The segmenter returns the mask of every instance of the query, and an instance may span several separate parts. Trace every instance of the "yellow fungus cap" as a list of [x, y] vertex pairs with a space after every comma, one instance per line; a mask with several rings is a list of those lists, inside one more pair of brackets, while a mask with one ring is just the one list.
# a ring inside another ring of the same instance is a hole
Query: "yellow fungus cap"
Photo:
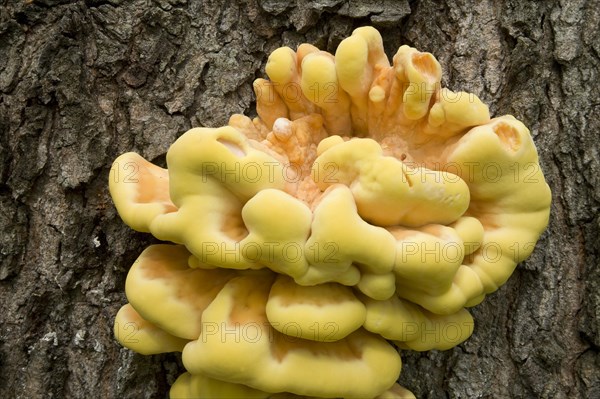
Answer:
[[165, 245], [154, 245], [147, 248], [133, 264], [128, 274], [125, 287], [127, 296], [131, 305], [147, 320], [173, 335], [191, 340], [197, 339], [201, 331], [201, 316], [203, 311], [220, 291], [228, 280], [234, 277], [231, 271], [223, 269], [192, 269], [188, 267], [188, 261], [190, 254], [183, 246]]
[[366, 316], [365, 306], [358, 300], [349, 287], [333, 283], [328, 283], [311, 286], [300, 286], [296, 284], [289, 277], [279, 276], [272, 286], [266, 306], [266, 314], [270, 324], [279, 332], [301, 338], [315, 341], [330, 342], [337, 341], [345, 337], [362, 326]]
[[373, 399], [416, 399], [415, 395], [407, 389], [403, 387], [398, 384], [394, 384], [390, 389], [377, 396], [377, 397]]
[[[335, 342], [321, 342], [299, 338], [292, 334], [283, 334], [272, 328], [268, 321], [265, 310], [269, 292], [273, 279], [272, 275], [253, 272], [229, 281], [210, 306], [203, 312], [202, 321], [207, 328], [199, 339], [186, 345], [183, 352], [183, 363], [190, 374], [203, 374], [213, 378], [245, 385], [268, 392], [290, 392], [295, 394], [322, 397], [366, 398], [375, 396], [393, 385], [401, 368], [400, 358], [396, 350], [380, 337], [361, 329]], [[301, 327], [290, 323], [285, 330], [296, 331]]]
[[115, 318], [114, 329], [114, 333], [116, 338], [120, 344], [134, 351], [145, 355], [149, 355], [170, 352], [181, 352], [183, 348], [189, 341], [179, 337], [173, 336], [150, 322], [142, 318], [138, 312], [129, 304], [125, 304], [118, 312]]
[[456, 313], [448, 315], [440, 315], [430, 312], [415, 304], [397, 297], [393, 297], [384, 301], [376, 301], [369, 298], [365, 299], [367, 315], [364, 327], [369, 331], [377, 333], [387, 339], [392, 340], [401, 348], [422, 351], [435, 349], [440, 350], [447, 350], [465, 341], [473, 332], [473, 319], [467, 310], [462, 309]]
[[109, 183], [110, 192], [118, 212], [124, 222], [134, 229], [140, 231], [149, 232], [151, 222], [159, 215], [177, 211], [177, 207], [171, 202], [169, 194], [169, 178], [168, 171], [147, 161], [138, 154], [130, 152], [120, 156], [114, 161], [110, 172]]
[[352, 139], [321, 152], [313, 167], [313, 178], [322, 190], [332, 185], [340, 183], [350, 187], [361, 217], [370, 222], [382, 226], [402, 225], [407, 226], [418, 226], [430, 223], [451, 223], [458, 219], [468, 208], [470, 196], [468, 185], [458, 176], [447, 172], [431, 170], [424, 168], [410, 168], [403, 162], [393, 157], [383, 155], [383, 151], [378, 143], [370, 139]]
[[187, 372], [180, 375], [171, 387], [169, 394], [169, 399], [184, 399], [215, 398], [240, 399], [266, 399], [270, 397], [270, 393], [264, 392], [242, 385], [214, 379], [198, 374], [193, 375]]

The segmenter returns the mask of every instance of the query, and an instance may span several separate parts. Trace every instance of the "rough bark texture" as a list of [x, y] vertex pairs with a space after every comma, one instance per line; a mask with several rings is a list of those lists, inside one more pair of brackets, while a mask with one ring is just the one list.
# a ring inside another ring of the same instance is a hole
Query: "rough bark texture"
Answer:
[[118, 154], [133, 150], [160, 164], [169, 145], [190, 126], [222, 126], [232, 113], [253, 113], [252, 79], [263, 76], [267, 54], [278, 46], [308, 42], [330, 51], [357, 26], [372, 24], [381, 30], [389, 56], [403, 43], [436, 54], [444, 70], [446, 87], [475, 92], [497, 115], [511, 113], [528, 125], [538, 146], [542, 167], [554, 194], [550, 224], [531, 258], [517, 268], [509, 283], [473, 310], [477, 330], [467, 342], [448, 352], [403, 353], [404, 369], [399, 381], [420, 397], [561, 398], [600, 397], [600, 163], [599, 159], [600, 123], [600, 6], [597, 1], [446, 0], [400, 1], [317, 0], [296, 4], [281, 0], [194, 1], [190, 0], [4, 0], [0, 6], [0, 376], [0, 398], [162, 398], [182, 368], [177, 355], [143, 357], [119, 346], [112, 337], [113, 317], [125, 301], [124, 282], [129, 265], [151, 240], [148, 235], [135, 233], [121, 222], [109, 198], [107, 182], [111, 162]]

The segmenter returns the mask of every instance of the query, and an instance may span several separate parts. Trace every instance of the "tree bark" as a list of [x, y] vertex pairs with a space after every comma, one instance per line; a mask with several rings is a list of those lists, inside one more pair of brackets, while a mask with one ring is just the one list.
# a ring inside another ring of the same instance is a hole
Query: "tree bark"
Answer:
[[600, 7], [597, 1], [446, 0], [392, 1], [316, 0], [296, 3], [280, 0], [195, 1], [191, 0], [5, 0], [0, 6], [0, 305], [0, 398], [167, 398], [169, 386], [183, 369], [178, 355], [142, 356], [121, 347], [113, 338], [112, 327], [116, 312], [125, 301], [124, 282], [128, 268], [152, 238], [129, 229], [119, 218], [106, 188], [111, 162], [120, 154], [131, 150], [164, 167], [166, 149], [178, 136], [193, 126], [224, 126], [232, 113], [254, 114], [253, 79], [264, 76], [266, 57], [277, 47], [308, 42], [331, 52], [356, 27], [369, 24], [380, 29], [389, 56], [403, 43], [434, 54], [444, 68], [444, 87], [476, 93], [489, 106], [493, 115], [512, 114], [529, 126], [540, 154], [542, 168], [553, 193], [550, 224], [530, 258], [519, 266], [507, 284], [472, 310], [477, 325], [471, 339], [447, 352], [403, 353], [404, 366], [399, 382], [422, 398], [532, 397], [549, 398], [600, 397], [600, 147]]

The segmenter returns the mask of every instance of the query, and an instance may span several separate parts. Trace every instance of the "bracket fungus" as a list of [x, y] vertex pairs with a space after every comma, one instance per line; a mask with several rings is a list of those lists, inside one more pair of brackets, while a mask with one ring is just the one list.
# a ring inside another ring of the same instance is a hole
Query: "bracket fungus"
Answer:
[[379, 32], [363, 26], [342, 42], [334, 55], [304, 43], [295, 51], [284, 46], [271, 54], [265, 67], [269, 78], [254, 81], [258, 117], [232, 116], [227, 127], [192, 129], [181, 136], [167, 152], [167, 170], [159, 167], [130, 152], [118, 157], [113, 166], [114, 176], [130, 175], [128, 179], [110, 178], [110, 191], [121, 218], [131, 227], [173, 244], [150, 245], [130, 269], [125, 286], [128, 302], [117, 315], [114, 331], [121, 345], [144, 354], [180, 351], [186, 371], [171, 388], [171, 398], [273, 398], [296, 397], [335, 398], [410, 398], [412, 394], [396, 384], [402, 366], [398, 348], [421, 351], [450, 349], [467, 339], [473, 331], [473, 320], [468, 310], [505, 283], [518, 263], [528, 257], [549, 219], [550, 191], [540, 170], [537, 153], [528, 129], [512, 116], [490, 117], [488, 109], [475, 95], [441, 88], [441, 67], [433, 55], [402, 45], [390, 63], [384, 52]]

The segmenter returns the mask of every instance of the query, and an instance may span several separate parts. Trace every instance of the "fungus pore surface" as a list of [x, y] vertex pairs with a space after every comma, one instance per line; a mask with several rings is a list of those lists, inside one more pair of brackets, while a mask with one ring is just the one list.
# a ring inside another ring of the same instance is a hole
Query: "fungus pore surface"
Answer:
[[226, 127], [192, 129], [181, 136], [167, 152], [167, 169], [159, 168], [133, 152], [122, 155], [113, 163], [109, 189], [121, 219], [135, 230], [149, 233], [171, 244], [152, 245], [142, 253], [127, 275], [126, 290], [128, 302], [116, 316], [115, 335], [121, 344], [144, 355], [181, 350], [186, 371], [171, 388], [171, 398], [411, 398], [412, 394], [396, 384], [402, 366], [398, 348], [421, 351], [450, 349], [467, 339], [473, 331], [473, 320], [468, 310], [505, 283], [518, 263], [528, 257], [549, 219], [550, 192], [539, 166], [537, 152], [527, 127], [510, 115], [491, 118], [487, 107], [475, 95], [441, 88], [441, 67], [433, 55], [402, 45], [390, 62], [384, 52], [379, 32], [363, 26], [342, 42], [334, 55], [304, 43], [295, 50], [283, 46], [268, 57], [267, 78], [254, 81], [258, 118], [233, 115]]

